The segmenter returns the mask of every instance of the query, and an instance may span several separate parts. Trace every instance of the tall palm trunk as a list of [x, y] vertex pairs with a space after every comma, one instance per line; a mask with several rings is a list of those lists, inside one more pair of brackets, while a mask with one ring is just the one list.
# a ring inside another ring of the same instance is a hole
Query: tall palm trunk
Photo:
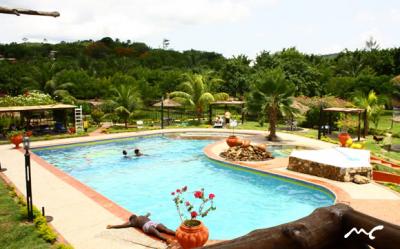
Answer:
[[273, 141], [277, 140], [276, 131], [277, 115], [277, 111], [276, 107], [270, 107], [269, 110], [268, 114], [269, 118], [269, 128], [270, 134], [269, 132], [268, 139], [269, 141]]
[[199, 125], [201, 121], [202, 112], [202, 108], [203, 107], [199, 106], [196, 108], [196, 112]]

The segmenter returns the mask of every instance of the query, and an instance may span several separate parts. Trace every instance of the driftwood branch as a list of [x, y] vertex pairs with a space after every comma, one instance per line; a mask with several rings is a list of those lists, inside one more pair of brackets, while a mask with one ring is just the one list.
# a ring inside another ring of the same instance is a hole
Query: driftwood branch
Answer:
[[[338, 204], [325, 208], [320, 208], [314, 211], [311, 215], [293, 222], [270, 228], [255, 230], [244, 236], [232, 240], [219, 243], [204, 247], [204, 249], [305, 249], [364, 249], [369, 248], [368, 245], [381, 249], [398, 249], [400, 244], [400, 227], [355, 211], [350, 207], [343, 204]], [[368, 231], [379, 225], [384, 225], [384, 229], [374, 233], [375, 239], [371, 240], [366, 234], [353, 234], [347, 238], [343, 236], [354, 227], [358, 229], [362, 228]]]
[[14, 9], [2, 7], [0, 5], [0, 13], [7, 14], [13, 14], [18, 16], [22, 14], [31, 15], [47, 16], [58, 17], [60, 16], [60, 13], [55, 11], [54, 12], [38, 11], [26, 9], [22, 9], [18, 8]]

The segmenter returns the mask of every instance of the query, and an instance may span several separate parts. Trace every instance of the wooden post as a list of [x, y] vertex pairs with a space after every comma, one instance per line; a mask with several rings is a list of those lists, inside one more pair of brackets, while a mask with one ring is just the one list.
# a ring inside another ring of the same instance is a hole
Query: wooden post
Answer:
[[212, 122], [212, 104], [210, 104], [209, 107], [209, 123], [211, 126]]
[[364, 111], [364, 126], [363, 137], [364, 139], [367, 135], [367, 128], [366, 130], [367, 122], [367, 113], [365, 109]]
[[361, 130], [360, 126], [361, 128], [361, 112], [359, 112], [358, 117], [358, 141], [360, 141]]
[[320, 112], [318, 126], [318, 138], [320, 141], [321, 137], [322, 121], [323, 117], [323, 108], [321, 104], [320, 108]]
[[242, 104], [241, 113], [241, 122], [243, 126], [244, 123], [244, 104]]
[[164, 109], [163, 105], [164, 97], [162, 97], [161, 102], [161, 129], [165, 128], [164, 127], [164, 114], [163, 116]]

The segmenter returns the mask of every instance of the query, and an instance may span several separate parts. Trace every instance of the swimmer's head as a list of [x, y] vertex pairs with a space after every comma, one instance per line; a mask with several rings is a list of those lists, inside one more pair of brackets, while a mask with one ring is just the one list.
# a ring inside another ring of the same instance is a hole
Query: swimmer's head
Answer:
[[122, 150], [124, 151], [122, 152], [125, 157], [127, 155], [127, 151], [126, 150]]

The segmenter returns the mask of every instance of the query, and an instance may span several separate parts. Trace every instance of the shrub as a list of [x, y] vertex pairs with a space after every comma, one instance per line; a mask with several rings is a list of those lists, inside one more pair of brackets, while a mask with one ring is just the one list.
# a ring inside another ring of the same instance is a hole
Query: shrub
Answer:
[[103, 114], [105, 113], [100, 110], [96, 109], [92, 111], [91, 116], [91, 117], [93, 121], [94, 122], [98, 125], [100, 124], [101, 120], [101, 118], [105, 115]]
[[10, 96], [7, 96], [0, 98], [0, 106], [24, 106], [41, 105], [52, 104], [56, 103], [51, 97], [50, 95], [41, 93], [37, 91], [33, 91], [23, 95], [19, 95], [14, 97]]

